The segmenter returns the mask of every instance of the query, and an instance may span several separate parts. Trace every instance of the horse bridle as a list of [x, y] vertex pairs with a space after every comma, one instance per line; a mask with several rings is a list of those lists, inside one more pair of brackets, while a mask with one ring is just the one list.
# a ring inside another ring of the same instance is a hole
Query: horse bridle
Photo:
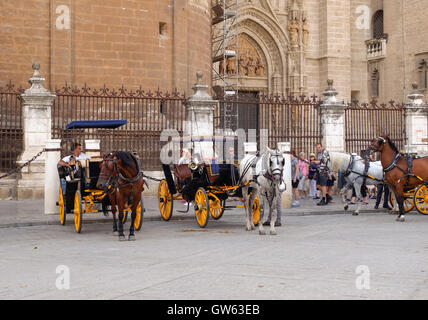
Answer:
[[[283, 176], [283, 169], [285, 162], [284, 158], [283, 161], [282, 169], [277, 168], [273, 169], [269, 176], [268, 172], [265, 173], [264, 176], [269, 179], [273, 181], [272, 176], [277, 175]], [[277, 163], [279, 166], [279, 162], [278, 158], [283, 156], [279, 155], [274, 155], [269, 158], [269, 165], [272, 161], [272, 158], [276, 158]]]
[[[113, 162], [113, 170], [111, 174], [107, 175], [106, 174], [102, 175], [100, 173], [100, 177], [101, 177], [107, 178], [107, 188], [110, 186], [113, 186], [113, 182], [117, 182], [117, 179], [113, 180], [113, 179], [118, 177], [126, 183], [116, 187], [123, 187], [129, 184], [132, 184], [137, 181], [142, 177], [142, 172], [137, 168], [138, 172], [136, 176], [129, 178], [124, 176], [120, 171], [117, 166], [117, 158], [115, 157], [111, 158], [107, 158], [112, 156], [111, 152], [103, 161], [107, 163], [109, 162]], [[117, 172], [117, 175], [114, 175], [113, 172]]]

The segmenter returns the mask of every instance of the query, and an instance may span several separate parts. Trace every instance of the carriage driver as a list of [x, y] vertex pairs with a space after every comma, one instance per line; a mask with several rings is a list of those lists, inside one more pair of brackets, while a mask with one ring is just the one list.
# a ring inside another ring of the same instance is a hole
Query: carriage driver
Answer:
[[91, 158], [82, 152], [82, 147], [80, 143], [75, 143], [73, 146], [73, 154], [65, 157], [58, 162], [58, 165], [63, 166], [65, 166], [71, 169], [71, 165], [75, 165], [76, 161], [79, 160], [89, 159]]

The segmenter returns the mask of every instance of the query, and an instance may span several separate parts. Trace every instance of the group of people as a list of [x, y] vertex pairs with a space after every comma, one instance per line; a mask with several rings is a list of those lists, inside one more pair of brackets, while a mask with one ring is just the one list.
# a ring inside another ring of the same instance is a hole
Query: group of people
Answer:
[[[345, 183], [342, 177], [336, 173], [330, 171], [326, 165], [328, 156], [328, 151], [324, 149], [321, 143], [316, 144], [316, 153], [311, 153], [309, 159], [305, 158], [305, 153], [301, 152], [298, 157], [294, 151], [291, 151], [291, 171], [292, 185], [294, 200], [291, 206], [296, 207], [300, 206], [299, 199], [307, 197], [307, 188], [306, 181], [308, 181], [309, 189], [309, 197], [315, 200], [321, 200], [316, 204], [319, 206], [325, 206], [330, 203], [334, 203], [332, 195], [335, 182], [338, 179], [338, 186], [342, 188]], [[378, 184], [373, 195], [376, 199], [375, 209], [378, 209], [383, 195], [383, 208], [390, 210], [389, 202], [389, 187], [385, 184]], [[368, 204], [369, 189], [364, 183], [361, 188], [362, 202]], [[353, 205], [357, 202], [355, 189], [352, 187], [352, 194], [350, 198], [346, 198], [349, 205]], [[366, 161], [375, 161], [371, 154]]]
[[319, 142], [316, 146], [316, 153], [311, 153], [308, 161], [305, 157], [305, 153], [301, 152], [298, 158], [294, 150], [291, 151], [291, 174], [294, 199], [292, 206], [295, 207], [301, 206], [299, 200], [307, 196], [306, 180], [309, 182], [309, 196], [315, 200], [321, 199], [320, 200], [317, 205], [324, 206], [333, 201], [332, 195], [334, 183], [337, 179], [336, 174], [329, 171], [328, 167], [324, 165], [328, 156], [328, 152], [323, 147]]

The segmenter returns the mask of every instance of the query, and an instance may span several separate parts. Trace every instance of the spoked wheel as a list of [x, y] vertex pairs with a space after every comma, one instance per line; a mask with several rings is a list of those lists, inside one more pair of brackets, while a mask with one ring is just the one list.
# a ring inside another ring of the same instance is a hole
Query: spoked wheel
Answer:
[[428, 189], [426, 185], [420, 185], [422, 186], [418, 187], [414, 194], [414, 205], [415, 205], [418, 212], [425, 215], [428, 215]]
[[75, 194], [74, 205], [74, 216], [75, 226], [76, 232], [80, 233], [81, 232], [82, 224], [82, 216], [83, 212], [82, 207], [81, 195], [79, 190], [77, 190]]
[[163, 219], [163, 220], [167, 221], [171, 219], [173, 208], [173, 199], [172, 195], [169, 190], [167, 182], [164, 178], [160, 183], [159, 185], [158, 192], [158, 199], [160, 212]]
[[253, 218], [253, 222], [254, 226], [258, 226], [258, 225], [260, 221], [260, 208], [259, 197], [256, 197], [254, 201], [253, 208], [252, 207]]
[[208, 222], [209, 215], [208, 212], [210, 211], [209, 206], [209, 200], [206, 192], [203, 188], [199, 188], [196, 193], [195, 198], [195, 214], [197, 221], [197, 222], [201, 228], [205, 228]]
[[224, 212], [225, 208], [225, 203], [224, 199], [223, 201], [217, 198], [214, 198], [209, 200], [209, 208], [211, 215], [212, 218], [216, 220], [220, 219], [222, 216]]
[[143, 221], [143, 217], [144, 213], [145, 210], [143, 201], [143, 197], [141, 196], [140, 202], [137, 207], [136, 210], [136, 217], [134, 221], [134, 226], [137, 231], [138, 231], [141, 229]]
[[[411, 197], [405, 196], [404, 201], [404, 207], [405, 213], [407, 213], [414, 209], [415, 203], [414, 205], [413, 197]], [[392, 206], [393, 208], [395, 204], [395, 196], [393, 192], [390, 192], [390, 202]]]
[[59, 202], [58, 200], [59, 211], [60, 221], [61, 225], [65, 225], [66, 221], [65, 203], [64, 202], [63, 192], [61, 186], [59, 188]]

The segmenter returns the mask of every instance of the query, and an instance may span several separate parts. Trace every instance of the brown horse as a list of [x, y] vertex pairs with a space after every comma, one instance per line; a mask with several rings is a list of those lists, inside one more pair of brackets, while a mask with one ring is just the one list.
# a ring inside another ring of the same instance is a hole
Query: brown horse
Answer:
[[[128, 200], [132, 203], [131, 208], [132, 209], [131, 222], [128, 240], [132, 241], [135, 240], [134, 230], [135, 230], [134, 224], [136, 217], [136, 211], [141, 199], [141, 194], [144, 189], [144, 183], [143, 176], [136, 158], [130, 152], [113, 152], [104, 157], [103, 162], [100, 164], [101, 170], [97, 184], [97, 188], [106, 190], [109, 194], [113, 216], [113, 230], [114, 234], [119, 236], [120, 241], [125, 240], [123, 229], [123, 220], [125, 207]], [[116, 214], [116, 205], [118, 206], [119, 214], [119, 228], [117, 225]]]
[[[404, 191], [418, 186], [425, 181], [428, 181], [428, 157], [418, 158], [414, 159], [400, 153], [395, 145], [388, 136], [383, 136], [372, 140], [370, 147], [371, 150], [381, 153], [381, 163], [384, 169], [385, 177], [386, 182], [389, 184], [395, 194], [399, 208], [399, 213], [396, 221], [403, 222], [405, 221], [404, 217], [405, 213], [404, 206], [404, 199], [403, 195]], [[409, 168], [409, 163], [411, 163], [410, 171]]]

